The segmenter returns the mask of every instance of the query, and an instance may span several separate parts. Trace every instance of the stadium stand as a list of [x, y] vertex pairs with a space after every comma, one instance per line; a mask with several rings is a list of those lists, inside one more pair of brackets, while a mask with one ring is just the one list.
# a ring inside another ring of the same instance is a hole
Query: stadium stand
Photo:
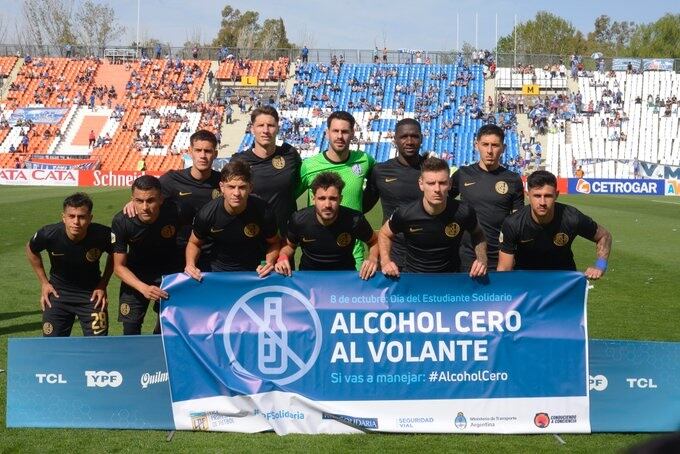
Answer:
[[647, 71], [643, 73], [629, 73], [625, 71], [612, 71], [608, 73], [597, 72], [578, 77], [579, 90], [575, 102], [575, 114], [565, 125], [564, 131], [557, 131], [548, 135], [548, 169], [562, 176], [574, 176], [573, 159], [582, 167], [586, 176], [606, 178], [634, 178], [632, 161], [637, 160], [642, 162], [680, 166], [680, 126], [679, 105], [677, 97], [680, 87], [680, 75], [670, 71]]
[[285, 80], [288, 75], [289, 58], [283, 57], [276, 60], [248, 60], [231, 58], [221, 62], [218, 70], [215, 76], [217, 80], [239, 80], [243, 76], [254, 76], [263, 81]]
[[[423, 126], [423, 151], [433, 153], [458, 166], [476, 161], [473, 145], [475, 131], [486, 122], [496, 122], [507, 126], [506, 144], [509, 150], [504, 157], [506, 163], [513, 163], [518, 154], [518, 146], [513, 114], [492, 115], [484, 113], [484, 78], [482, 66], [403, 64], [347, 64], [340, 66], [310, 64], [296, 67], [292, 92], [278, 107], [281, 113], [281, 138], [298, 147], [303, 157], [307, 157], [327, 148], [328, 144], [325, 135], [325, 119], [332, 110], [342, 109], [352, 112], [357, 121], [354, 148], [366, 151], [380, 162], [394, 157], [396, 150], [393, 144], [393, 132], [397, 121], [402, 118], [417, 118]], [[253, 136], [247, 132], [239, 148], [243, 149], [253, 145]]]

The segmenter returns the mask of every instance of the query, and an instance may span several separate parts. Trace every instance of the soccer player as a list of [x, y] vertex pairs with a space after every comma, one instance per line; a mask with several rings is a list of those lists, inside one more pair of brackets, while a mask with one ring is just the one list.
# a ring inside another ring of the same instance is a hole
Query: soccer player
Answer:
[[[178, 204], [184, 216], [189, 217], [194, 215], [207, 203], [220, 195], [219, 187], [220, 173], [212, 169], [212, 165], [218, 154], [217, 149], [217, 138], [213, 133], [207, 130], [198, 130], [190, 136], [190, 146], [188, 152], [192, 160], [192, 167], [180, 170], [171, 170], [160, 177], [163, 198], [167, 201], [172, 201]], [[183, 250], [186, 246], [191, 233], [191, 224], [183, 226], [178, 233], [178, 246]], [[136, 216], [135, 204], [131, 201], [125, 206], [124, 211], [130, 218]], [[202, 256], [205, 261], [202, 265], [207, 265], [210, 255], [210, 243], [205, 243]]]
[[558, 195], [556, 177], [549, 172], [540, 170], [532, 173], [527, 180], [529, 204], [506, 219], [502, 227], [499, 241], [500, 249], [498, 271], [523, 270], [576, 270], [571, 245], [577, 235], [596, 243], [597, 258], [595, 264], [586, 269], [585, 274], [589, 279], [600, 279], [606, 271], [613, 237], [606, 229], [573, 207], [556, 202]]
[[[45, 226], [38, 230], [26, 245], [26, 255], [41, 285], [40, 303], [43, 314], [43, 336], [69, 336], [77, 315], [85, 336], [104, 336], [108, 334], [107, 286], [113, 270], [111, 251], [111, 230], [106, 226], [92, 222], [92, 214], [93, 202], [86, 193], [75, 193], [65, 199], [63, 203], [62, 222]], [[41, 254], [46, 249], [51, 263], [49, 280], [43, 265]], [[108, 256], [103, 275], [100, 271], [100, 258], [103, 252], [107, 252]]]
[[295, 192], [299, 184], [300, 176], [301, 158], [297, 150], [288, 143], [284, 143], [280, 146], [276, 146], [276, 139], [279, 128], [279, 115], [275, 108], [267, 105], [254, 110], [251, 114], [251, 129], [255, 139], [255, 144], [250, 149], [233, 155], [232, 159], [242, 159], [250, 165], [252, 175], [253, 193], [268, 202], [275, 215], [279, 232], [283, 237], [289, 217], [296, 211], [296, 203]]
[[[309, 190], [314, 179], [319, 173], [329, 171], [338, 173], [345, 183], [344, 194], [341, 205], [358, 211], [362, 211], [362, 200], [365, 181], [369, 176], [375, 164], [375, 160], [367, 154], [361, 151], [350, 151], [349, 146], [354, 135], [355, 119], [350, 113], [343, 111], [335, 111], [328, 117], [326, 135], [329, 142], [328, 150], [304, 160], [301, 167], [301, 180], [297, 195]], [[362, 243], [356, 242], [354, 249], [354, 255], [358, 268], [364, 260], [364, 251]], [[308, 206], [311, 205], [311, 195], [308, 191]]]
[[[495, 125], [489, 124], [481, 127], [476, 134], [475, 147], [481, 157], [477, 163], [459, 168], [452, 176], [451, 198], [460, 195], [460, 200], [468, 203], [475, 211], [488, 243], [488, 270], [495, 270], [498, 262], [498, 240], [500, 229], [505, 218], [513, 212], [519, 210], [524, 204], [524, 190], [520, 175], [511, 171], [500, 165], [500, 160], [505, 148], [504, 143], [505, 135], [503, 129]], [[463, 270], [468, 270], [476, 257], [470, 236], [464, 234], [461, 258]]]
[[354, 239], [359, 239], [369, 245], [369, 257], [363, 261], [360, 270], [360, 278], [366, 280], [373, 276], [377, 268], [378, 252], [378, 240], [376, 234], [362, 213], [340, 205], [342, 198], [342, 191], [345, 185], [339, 175], [333, 172], [322, 172], [316, 176], [311, 185], [314, 205], [295, 212], [289, 222], [287, 233], [287, 244], [282, 248], [274, 268], [278, 273], [289, 276], [291, 275], [290, 259], [299, 245], [303, 251], [300, 263], [300, 270], [354, 270], [356, 266], [353, 250]]
[[197, 260], [201, 253], [201, 246], [207, 240], [214, 241], [214, 249], [210, 264], [210, 271], [256, 271], [261, 278], [268, 275], [273, 269], [280, 250], [280, 238], [277, 233], [275, 216], [265, 201], [251, 194], [252, 190], [252, 178], [250, 168], [246, 162], [237, 159], [231, 161], [222, 169], [220, 187], [223, 196], [206, 204], [194, 218], [192, 234], [185, 252], [186, 261], [185, 272], [194, 279], [201, 280], [201, 271], [197, 266]]
[[[419, 154], [422, 141], [421, 125], [416, 119], [405, 118], [399, 121], [396, 125], [394, 142], [398, 153], [397, 157], [376, 165], [369, 176], [363, 197], [363, 212], [366, 213], [371, 210], [379, 198], [381, 202], [383, 215], [383, 224], [387, 221], [396, 208], [418, 201], [422, 200], [422, 193], [419, 188], [418, 181], [421, 174], [421, 166], [426, 157]], [[402, 234], [396, 234], [392, 243], [391, 258], [400, 269], [404, 267], [405, 249], [405, 241]]]
[[395, 234], [403, 233], [406, 244], [406, 257], [402, 271], [416, 273], [439, 273], [460, 271], [459, 252], [463, 231], [470, 232], [476, 257], [469, 271], [471, 278], [486, 275], [486, 242], [483, 231], [479, 225], [474, 210], [467, 204], [448, 197], [450, 181], [449, 168], [447, 162], [435, 157], [430, 157], [423, 162], [419, 184], [420, 189], [423, 193], [422, 199], [402, 207], [397, 208], [379, 232], [380, 259], [383, 273], [387, 276], [398, 277], [400, 273], [399, 268], [391, 258], [391, 249]]
[[[191, 222], [191, 213], [183, 213], [177, 203], [163, 199], [160, 180], [150, 175], [144, 175], [136, 179], [132, 185], [132, 200], [136, 213], [135, 217], [130, 218], [121, 211], [115, 215], [112, 221], [112, 235], [114, 262], [114, 272], [121, 280], [118, 321], [122, 322], [125, 335], [141, 334], [142, 326], [149, 304], [153, 302], [153, 309], [158, 313], [158, 302], [160, 298], [167, 298], [169, 294], [160, 288], [162, 275], [183, 272], [182, 250], [177, 246], [177, 234], [183, 226]], [[158, 320], [153, 334], [161, 333]]]

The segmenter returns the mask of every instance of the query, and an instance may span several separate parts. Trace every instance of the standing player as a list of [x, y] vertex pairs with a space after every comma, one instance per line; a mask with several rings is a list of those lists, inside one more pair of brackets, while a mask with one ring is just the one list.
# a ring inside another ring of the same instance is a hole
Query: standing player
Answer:
[[[297, 195], [309, 190], [314, 179], [319, 173], [329, 171], [336, 172], [345, 183], [344, 195], [341, 205], [358, 211], [362, 211], [362, 200], [364, 185], [375, 164], [375, 160], [367, 154], [361, 151], [350, 151], [349, 147], [354, 134], [355, 119], [350, 113], [343, 111], [335, 111], [328, 117], [326, 134], [329, 142], [329, 148], [324, 152], [304, 160], [301, 167], [301, 180]], [[358, 268], [363, 261], [364, 252], [362, 243], [356, 242], [354, 248], [354, 255]], [[308, 205], [311, 205], [311, 195], [308, 191]]]
[[[177, 237], [179, 230], [191, 220], [190, 215], [181, 212], [177, 204], [171, 201], [163, 201], [160, 180], [148, 174], [136, 179], [132, 185], [132, 201], [136, 213], [135, 217], [130, 218], [121, 211], [115, 215], [112, 221], [112, 237], [114, 257], [114, 271], [121, 280], [119, 315], [118, 320], [123, 323], [123, 330], [125, 335], [141, 334], [141, 329], [149, 304], [153, 303], [153, 309], [158, 313], [158, 302], [160, 298], [168, 298], [168, 293], [160, 289], [162, 275], [182, 272], [183, 264], [181, 251], [177, 246]], [[158, 321], [153, 334], [161, 333]]]
[[[498, 126], [489, 124], [481, 127], [476, 134], [475, 147], [481, 156], [478, 163], [459, 168], [452, 176], [451, 198], [460, 194], [460, 199], [473, 207], [486, 237], [488, 244], [488, 270], [495, 270], [498, 262], [498, 238], [503, 221], [508, 215], [524, 206], [524, 193], [522, 181], [520, 176], [500, 165], [500, 159], [504, 151], [504, 130]], [[466, 233], [463, 237], [463, 244], [461, 256], [463, 270], [468, 270], [475, 259], [475, 255], [470, 236]]]
[[206, 240], [214, 241], [214, 249], [210, 264], [210, 271], [256, 271], [260, 277], [264, 277], [272, 271], [280, 250], [280, 238], [277, 233], [275, 216], [265, 201], [258, 197], [251, 195], [252, 187], [252, 180], [250, 168], [247, 163], [241, 160], [232, 160], [222, 169], [220, 186], [222, 193], [221, 197], [210, 202], [200, 210], [194, 219], [192, 234], [186, 249], [186, 263], [185, 272], [190, 276], [201, 281], [201, 271], [197, 266], [197, 261], [201, 253], [201, 247]]
[[338, 174], [331, 172], [324, 172], [317, 175], [311, 185], [314, 205], [300, 210], [293, 214], [289, 222], [287, 234], [287, 245], [282, 248], [275, 267], [278, 273], [291, 276], [291, 267], [289, 261], [298, 246], [302, 247], [302, 257], [300, 263], [300, 270], [328, 271], [333, 270], [354, 270], [356, 266], [353, 250], [354, 239], [359, 239], [369, 245], [369, 257], [361, 263], [360, 277], [365, 280], [373, 276], [377, 268], [378, 252], [377, 236], [362, 213], [340, 205], [345, 184]]
[[547, 171], [534, 171], [527, 180], [529, 204], [506, 219], [501, 229], [498, 271], [523, 270], [576, 270], [571, 245], [577, 235], [596, 243], [597, 258], [594, 266], [586, 268], [585, 275], [590, 279], [599, 279], [605, 273], [612, 242], [611, 234], [603, 227], [573, 207], [556, 202], [558, 196], [556, 176]]
[[[220, 195], [219, 189], [220, 173], [212, 169], [212, 165], [217, 156], [217, 140], [215, 134], [206, 130], [198, 130], [190, 136], [189, 154], [192, 160], [192, 166], [186, 169], [169, 171], [159, 178], [161, 184], [163, 200], [174, 202], [179, 205], [183, 215], [189, 218], [193, 216], [207, 203]], [[183, 226], [178, 233], [178, 246], [183, 252], [191, 233], [191, 224]], [[123, 210], [130, 218], [136, 215], [134, 202], [129, 202]], [[205, 243], [203, 251], [203, 257], [207, 265], [210, 255], [210, 243]]]
[[419, 184], [420, 189], [423, 193], [422, 199], [405, 206], [397, 208], [379, 232], [380, 259], [383, 273], [387, 276], [398, 277], [401, 271], [391, 257], [391, 248], [396, 233], [403, 233], [406, 244], [406, 258], [403, 271], [415, 273], [440, 273], [460, 271], [459, 252], [463, 231], [470, 232], [476, 257], [469, 271], [471, 277], [486, 275], [486, 241], [473, 209], [467, 204], [448, 197], [450, 180], [448, 163], [438, 158], [430, 157], [423, 162]]
[[[41, 293], [40, 302], [43, 313], [43, 336], [69, 336], [77, 315], [85, 336], [104, 336], [108, 334], [107, 286], [113, 270], [111, 251], [111, 231], [108, 227], [92, 222], [92, 201], [88, 195], [83, 193], [76, 193], [66, 198], [63, 203], [62, 222], [45, 226], [36, 232], [26, 246], [26, 255], [41, 285]], [[43, 264], [41, 254], [46, 249], [50, 260], [50, 275], [48, 280]], [[103, 251], [108, 253], [104, 274], [101, 274], [99, 261]]]
[[[380, 197], [383, 215], [383, 225], [398, 207], [422, 200], [422, 193], [419, 188], [418, 181], [421, 175], [421, 166], [426, 157], [419, 155], [422, 140], [421, 125], [417, 120], [408, 118], [399, 121], [396, 125], [394, 142], [398, 153], [397, 157], [376, 165], [369, 176], [363, 197], [363, 212], [366, 213], [371, 210]], [[404, 267], [405, 249], [405, 241], [402, 234], [396, 234], [392, 244], [391, 258], [400, 269]]]
[[250, 165], [252, 175], [253, 193], [268, 202], [275, 215], [279, 232], [284, 236], [287, 223], [292, 213], [296, 211], [296, 205], [295, 192], [299, 184], [300, 176], [301, 158], [296, 149], [286, 142], [277, 147], [276, 139], [279, 128], [279, 115], [275, 108], [267, 105], [254, 110], [251, 114], [252, 131], [255, 139], [253, 147], [245, 151], [234, 154], [233, 159], [242, 159]]

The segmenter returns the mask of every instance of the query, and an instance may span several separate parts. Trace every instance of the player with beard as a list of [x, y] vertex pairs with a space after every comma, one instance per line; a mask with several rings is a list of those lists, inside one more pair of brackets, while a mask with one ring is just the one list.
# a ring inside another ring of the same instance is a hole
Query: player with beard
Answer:
[[[505, 148], [504, 141], [505, 135], [503, 129], [495, 125], [489, 124], [481, 127], [476, 134], [475, 147], [481, 157], [477, 163], [459, 168], [453, 175], [450, 194], [452, 198], [460, 195], [460, 200], [466, 202], [474, 208], [481, 226], [488, 241], [488, 270], [495, 270], [498, 259], [498, 238], [502, 224], [506, 217], [524, 206], [524, 193], [522, 181], [520, 175], [507, 169], [500, 164], [500, 160]], [[469, 234], [464, 234], [461, 254], [462, 268], [468, 271], [475, 258], [474, 248]]]
[[612, 236], [607, 230], [574, 207], [556, 202], [559, 195], [556, 176], [546, 171], [534, 171], [527, 180], [529, 204], [507, 218], [502, 227], [500, 238], [500, 247], [498, 271], [523, 270], [562, 270], [575, 271], [576, 267], [571, 246], [577, 235], [596, 243], [597, 258], [594, 266], [588, 267], [585, 272], [587, 278], [595, 280], [601, 278], [606, 271], [612, 243]]
[[[394, 141], [398, 155], [390, 160], [377, 164], [369, 176], [363, 197], [363, 212], [365, 213], [371, 210], [379, 198], [380, 199], [383, 215], [383, 225], [397, 208], [418, 201], [422, 199], [422, 193], [419, 188], [418, 181], [421, 175], [421, 166], [426, 158], [419, 154], [422, 141], [421, 125], [417, 120], [408, 118], [400, 120], [396, 125]], [[400, 269], [404, 267], [405, 246], [403, 234], [396, 234], [392, 243], [391, 258]]]
[[377, 236], [362, 213], [340, 205], [342, 200], [343, 180], [334, 172], [324, 172], [317, 175], [311, 186], [313, 197], [313, 206], [297, 211], [288, 222], [287, 243], [281, 251], [274, 269], [279, 273], [290, 277], [291, 271], [289, 260], [299, 245], [302, 251], [300, 270], [328, 271], [333, 270], [354, 270], [356, 266], [353, 250], [354, 239], [358, 239], [369, 245], [369, 256], [362, 263], [359, 274], [362, 279], [366, 280], [373, 276], [377, 268], [378, 252]]
[[[326, 135], [329, 142], [329, 148], [325, 151], [302, 161], [300, 184], [296, 195], [307, 192], [308, 198], [308, 206], [312, 204], [312, 195], [309, 191], [312, 181], [322, 172], [335, 172], [341, 177], [345, 184], [344, 192], [341, 205], [362, 212], [362, 203], [364, 184], [375, 164], [375, 160], [369, 155], [362, 151], [350, 151], [349, 147], [354, 134], [355, 119], [350, 113], [343, 111], [335, 111], [328, 117]], [[358, 269], [364, 259], [364, 250], [362, 242], [355, 242], [354, 255]]]

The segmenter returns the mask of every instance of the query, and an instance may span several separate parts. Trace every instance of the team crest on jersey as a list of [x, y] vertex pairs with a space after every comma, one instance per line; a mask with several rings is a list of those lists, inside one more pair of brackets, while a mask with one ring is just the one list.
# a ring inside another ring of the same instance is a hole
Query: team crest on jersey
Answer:
[[561, 246], [559, 247], [566, 245], [569, 241], [569, 237], [567, 234], [563, 233], [559, 232], [561, 233], [558, 233], [554, 236], [553, 241], [556, 246]]
[[120, 304], [120, 314], [124, 316], [127, 316], [130, 312], [130, 308], [129, 304], [125, 303], [121, 303], [123, 304]]
[[460, 227], [458, 223], [452, 222], [445, 227], [445, 235], [452, 238], [455, 237], [459, 234], [460, 230]]
[[284, 157], [280, 156], [275, 156], [272, 160], [272, 165], [275, 169], [280, 170], [284, 168], [286, 164]]
[[503, 195], [508, 193], [508, 189], [509, 189], [507, 182], [503, 181], [498, 181], [495, 185], [495, 189], [497, 193]]
[[252, 238], [258, 235], [260, 231], [260, 227], [255, 223], [248, 223], [244, 228], [244, 233], [247, 237]]
[[336, 242], [338, 246], [343, 247], [349, 246], [352, 241], [352, 236], [348, 233], [341, 233], [337, 238]]
[[45, 322], [43, 325], [42, 329], [44, 334], [46, 335], [50, 335], [53, 331], [53, 325], [49, 322]]
[[102, 254], [101, 250], [97, 248], [91, 248], [93, 249], [89, 249], [86, 253], [86, 257], [87, 261], [91, 262], [95, 262], [98, 261]]
[[176, 230], [175, 226], [171, 225], [166, 225], [161, 229], [160, 233], [162, 237], [167, 239], [171, 238], [176, 234]]
[[213, 189], [211, 196], [212, 199], [216, 199], [216, 198], [220, 197], [221, 193], [222, 192], [218, 189]]
[[357, 163], [358, 164], [354, 164], [351, 169], [356, 175], [361, 176], [362, 174], [362, 170], [361, 165]]

